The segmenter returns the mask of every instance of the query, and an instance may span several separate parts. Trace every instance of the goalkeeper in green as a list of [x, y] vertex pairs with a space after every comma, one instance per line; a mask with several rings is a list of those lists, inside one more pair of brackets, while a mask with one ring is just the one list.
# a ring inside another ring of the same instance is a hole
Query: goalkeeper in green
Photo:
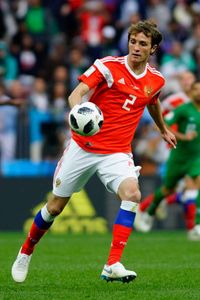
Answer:
[[[164, 177], [162, 186], [155, 191], [154, 193], [143, 200], [140, 205], [137, 217], [135, 221], [135, 226], [139, 231], [146, 232], [150, 231], [153, 225], [153, 217], [160, 202], [174, 191], [179, 181], [184, 178], [185, 187], [184, 191], [178, 194], [177, 198], [177, 202], [181, 203], [184, 207], [186, 226], [188, 230], [188, 238], [191, 240], [200, 240], [200, 213], [200, 81], [196, 81], [192, 86], [191, 93], [191, 102], [182, 105], [166, 115], [165, 121], [170, 127], [174, 124], [178, 124], [178, 131], [173, 131], [178, 141], [177, 148], [175, 149], [171, 149], [169, 157], [166, 166], [165, 176]], [[146, 205], [149, 201], [150, 206]]]

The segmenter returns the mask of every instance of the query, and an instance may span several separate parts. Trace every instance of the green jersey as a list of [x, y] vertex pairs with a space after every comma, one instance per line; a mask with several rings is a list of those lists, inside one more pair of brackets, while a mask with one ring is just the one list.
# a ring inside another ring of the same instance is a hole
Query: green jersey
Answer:
[[177, 147], [176, 149], [172, 149], [170, 155], [170, 159], [175, 160], [177, 161], [175, 162], [184, 162], [184, 161], [197, 159], [200, 155], [200, 110], [198, 110], [196, 106], [191, 102], [189, 102], [189, 103], [181, 105], [177, 108], [168, 114], [165, 119], [166, 123], [169, 125], [177, 124], [178, 126], [178, 131], [181, 133], [185, 134], [188, 132], [194, 131], [197, 132], [197, 137], [190, 141], [184, 141], [178, 140]]

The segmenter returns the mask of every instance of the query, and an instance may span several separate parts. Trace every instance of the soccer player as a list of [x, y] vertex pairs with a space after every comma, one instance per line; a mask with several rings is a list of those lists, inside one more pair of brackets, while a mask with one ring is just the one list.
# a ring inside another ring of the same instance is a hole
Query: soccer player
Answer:
[[138, 182], [138, 171], [140, 167], [134, 165], [131, 150], [131, 143], [138, 123], [146, 105], [164, 140], [174, 147], [176, 146], [176, 138], [166, 126], [162, 117], [158, 98], [165, 79], [156, 69], [149, 66], [148, 59], [156, 50], [162, 40], [162, 36], [156, 25], [148, 21], [141, 21], [131, 26], [128, 33], [128, 55], [123, 57], [113, 57], [109, 56], [101, 59], [97, 59], [94, 63], [84, 74], [79, 77], [80, 82], [69, 97], [69, 103], [71, 107], [79, 105], [86, 94], [90, 94], [90, 101], [96, 104], [102, 111], [104, 115], [104, 123], [100, 132], [93, 136], [87, 137], [81, 136], [73, 132], [71, 141], [58, 164], [54, 174], [53, 187], [53, 198], [37, 213], [27, 238], [21, 248], [12, 268], [12, 277], [17, 282], [23, 282], [26, 278], [31, 257], [34, 247], [52, 224], [56, 216], [61, 213], [73, 193], [79, 191], [87, 182], [92, 175], [96, 173], [107, 189], [115, 194], [121, 200], [121, 205], [113, 227], [113, 237], [107, 262], [103, 268], [101, 277], [108, 281], [115, 281], [129, 282], [138, 275], [133, 271], [126, 270], [120, 261], [124, 249], [132, 230], [137, 207], [141, 197]]
[[[191, 90], [192, 85], [195, 81], [195, 75], [191, 72], [187, 70], [182, 72], [178, 77], [180, 88], [180, 92], [175, 93], [163, 99], [161, 103], [161, 111], [163, 116], [165, 116], [179, 106], [185, 103], [190, 102]], [[140, 214], [148, 209], [154, 199], [154, 195], [151, 194], [146, 197], [140, 204], [138, 208], [137, 216], [134, 224], [136, 229], [139, 231], [145, 232], [150, 230], [152, 225], [153, 225], [152, 218], [148, 218], [148, 216], [142, 215]], [[180, 192], [182, 192], [184, 188], [184, 179], [182, 179], [176, 187], [176, 191], [164, 198], [165, 202], [162, 202], [163, 206], [159, 205], [159, 210], [156, 210], [156, 215], [159, 217], [167, 214], [163, 211], [166, 209], [166, 204], [172, 204], [178, 202], [180, 199]], [[186, 226], [189, 231], [191, 228], [191, 222], [187, 219], [191, 219], [190, 214], [190, 208], [184, 211], [184, 215]], [[166, 144], [165, 154], [166, 162], [169, 155], [170, 149]], [[172, 127], [175, 130], [177, 130], [177, 124], [173, 124]], [[148, 225], [145, 224], [145, 220], [147, 220]]]
[[[158, 206], [163, 198], [167, 197], [175, 189], [177, 184], [180, 179], [185, 178], [185, 189], [183, 193], [178, 194], [178, 201], [184, 205], [184, 209], [187, 216], [186, 221], [186, 226], [188, 230], [188, 238], [191, 240], [200, 240], [200, 215], [198, 207], [200, 207], [200, 81], [197, 81], [192, 84], [191, 93], [191, 101], [180, 106], [168, 114], [167, 114], [165, 118], [168, 125], [178, 124], [178, 131], [173, 131], [178, 140], [177, 148], [176, 150], [172, 149], [166, 165], [166, 172], [162, 186], [155, 191], [151, 196], [152, 202], [149, 208], [145, 211], [143, 201], [140, 205], [140, 215], [135, 225], [137, 229], [144, 232], [148, 232], [152, 228], [153, 222], [153, 217]], [[196, 209], [196, 204], [197, 206], [197, 212]]]

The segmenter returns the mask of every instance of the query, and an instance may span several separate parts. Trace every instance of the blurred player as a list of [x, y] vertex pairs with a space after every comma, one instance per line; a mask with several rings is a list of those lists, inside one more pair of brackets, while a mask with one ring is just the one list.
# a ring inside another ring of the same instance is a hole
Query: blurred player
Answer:
[[[163, 116], [174, 110], [175, 108], [181, 105], [190, 101], [191, 89], [192, 84], [195, 82], [195, 77], [193, 73], [189, 71], [183, 71], [178, 77], [180, 88], [180, 92], [175, 93], [165, 98], [161, 103], [161, 109]], [[161, 203], [156, 211], [156, 216], [160, 219], [164, 219], [167, 215], [166, 208], [166, 204], [172, 204], [180, 200], [180, 192], [182, 192], [184, 188], [184, 179], [182, 179], [176, 187], [176, 191], [166, 197], [162, 203]], [[146, 231], [146, 227], [142, 222], [140, 216], [140, 212], [146, 211], [154, 199], [154, 195], [148, 195], [139, 205], [137, 217], [135, 221], [135, 227], [140, 231]], [[163, 148], [165, 149], [165, 155], [162, 156], [167, 160], [169, 153], [170, 149], [167, 145]], [[187, 209], [185, 212], [186, 225], [187, 224], [188, 214]], [[172, 127], [175, 130], [177, 130], [177, 124], [173, 124]], [[152, 221], [149, 222], [152, 224]], [[190, 225], [189, 227], [188, 229], [190, 229]]]
[[166, 173], [161, 187], [156, 190], [149, 200], [152, 202], [146, 213], [145, 212], [144, 206], [148, 207], [145, 199], [140, 205], [140, 213], [134, 227], [141, 231], [147, 232], [152, 228], [153, 222], [153, 217], [158, 206], [163, 198], [167, 197], [175, 188], [180, 179], [185, 178], [185, 185], [183, 193], [178, 193], [177, 202], [181, 202], [183, 204], [186, 216], [186, 226], [188, 230], [188, 238], [191, 240], [200, 240], [200, 215], [198, 210], [196, 211], [196, 202], [198, 208], [200, 205], [200, 82], [198, 81], [193, 83], [191, 90], [191, 101], [178, 107], [173, 111], [166, 115], [166, 121], [168, 125], [177, 124], [178, 126], [178, 131], [173, 131], [178, 140], [177, 150], [172, 149], [166, 165]]
[[113, 238], [107, 262], [104, 267], [101, 276], [104, 280], [128, 282], [134, 279], [138, 275], [133, 271], [126, 270], [120, 261], [124, 249], [132, 230], [137, 207], [141, 197], [138, 182], [138, 172], [140, 167], [135, 167], [131, 152], [131, 143], [138, 123], [146, 106], [159, 129], [163, 138], [174, 148], [176, 144], [176, 138], [167, 128], [162, 117], [158, 98], [160, 91], [164, 84], [164, 79], [161, 74], [147, 63], [149, 58], [156, 50], [163, 38], [154, 23], [142, 21], [130, 27], [128, 34], [128, 44], [129, 52], [127, 56], [121, 57], [115, 57], [109, 56], [102, 59], [97, 59], [94, 63], [79, 79], [80, 83], [69, 96], [70, 107], [80, 104], [83, 96], [94, 90], [89, 100], [100, 107], [104, 115], [104, 123], [100, 132], [90, 137], [81, 136], [73, 133], [71, 142], [65, 151], [63, 156], [58, 163], [54, 176], [53, 187], [53, 198], [37, 213], [27, 238], [20, 250], [17, 258], [12, 267], [12, 277], [17, 282], [23, 282], [26, 278], [32, 253], [36, 244], [52, 224], [54, 219], [64, 208], [73, 193], [79, 191], [95, 172], [109, 191], [114, 192], [121, 201], [121, 205], [113, 229]]

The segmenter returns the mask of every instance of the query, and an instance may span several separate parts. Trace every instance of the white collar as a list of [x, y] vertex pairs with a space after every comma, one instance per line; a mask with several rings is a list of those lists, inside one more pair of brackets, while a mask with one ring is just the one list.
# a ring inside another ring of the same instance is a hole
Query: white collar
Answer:
[[144, 71], [143, 73], [142, 71], [142, 73], [138, 75], [134, 73], [134, 72], [130, 67], [128, 64], [128, 56], [129, 55], [125, 56], [125, 65], [127, 69], [131, 74], [131, 75], [137, 79], [139, 79], [145, 76], [147, 72], [147, 64]]

